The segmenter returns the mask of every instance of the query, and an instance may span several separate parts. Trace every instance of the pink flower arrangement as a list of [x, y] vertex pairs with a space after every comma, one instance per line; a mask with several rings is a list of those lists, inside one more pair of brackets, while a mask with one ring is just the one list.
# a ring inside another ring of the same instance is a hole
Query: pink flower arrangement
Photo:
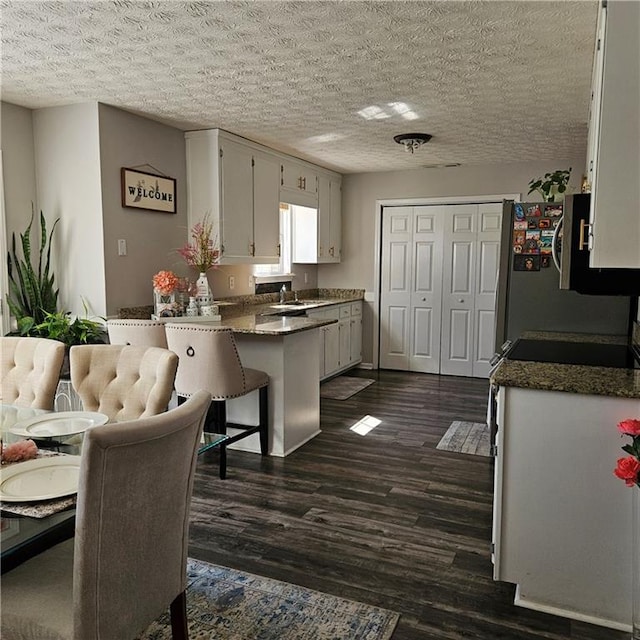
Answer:
[[622, 450], [631, 455], [618, 459], [616, 468], [613, 473], [625, 482], [627, 486], [631, 487], [636, 486], [640, 487], [640, 420], [632, 419], [628, 419], [618, 423], [618, 429], [622, 434], [632, 438], [632, 443], [623, 446]]
[[162, 295], [169, 295], [179, 286], [179, 280], [175, 274], [171, 271], [161, 270], [153, 276], [153, 285], [155, 290]]
[[23, 461], [36, 458], [38, 454], [38, 450], [36, 445], [33, 440], [28, 439], [26, 440], [20, 441], [7, 445], [2, 445], [1, 457], [1, 461], [3, 464]]
[[213, 231], [213, 225], [207, 213], [201, 222], [199, 222], [192, 227], [191, 234], [192, 241], [187, 243], [181, 248], [177, 250], [188, 265], [196, 269], [201, 273], [205, 272], [216, 265], [220, 256], [220, 250], [216, 247], [217, 241], [212, 237]]

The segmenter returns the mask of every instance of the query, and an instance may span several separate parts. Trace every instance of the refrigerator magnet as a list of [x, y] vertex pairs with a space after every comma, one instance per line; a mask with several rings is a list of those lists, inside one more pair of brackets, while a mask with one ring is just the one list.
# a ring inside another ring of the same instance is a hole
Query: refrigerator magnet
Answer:
[[531, 230], [533, 229], [537, 229], [538, 227], [538, 222], [536, 218], [528, 218], [527, 221], [527, 228]]
[[513, 267], [514, 271], [540, 271], [540, 255], [531, 255], [521, 254], [514, 256]]
[[543, 268], [550, 268], [551, 256], [547, 254], [548, 255], [541, 255], [540, 258], [540, 267]]
[[534, 204], [536, 205], [529, 206], [527, 209], [527, 216], [541, 217], [541, 210], [539, 204]]
[[516, 220], [524, 220], [525, 216], [523, 206], [519, 203], [515, 203], [514, 206], [514, 215]]
[[549, 218], [541, 218], [538, 222], [538, 227], [541, 229], [549, 229], [551, 226], [551, 222]]
[[562, 216], [563, 212], [563, 206], [558, 204], [546, 207], [544, 214], [547, 217], [558, 217]]
[[525, 230], [528, 228], [528, 224], [526, 220], [515, 220], [513, 226], [514, 230]]

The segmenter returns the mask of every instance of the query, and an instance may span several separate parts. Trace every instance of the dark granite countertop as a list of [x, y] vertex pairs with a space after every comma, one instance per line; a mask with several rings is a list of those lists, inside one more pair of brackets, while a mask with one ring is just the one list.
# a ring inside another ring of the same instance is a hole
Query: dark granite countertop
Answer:
[[[500, 386], [575, 393], [579, 394], [631, 398], [640, 398], [640, 370], [632, 369], [549, 363], [526, 361], [506, 360], [501, 363], [492, 374], [491, 381]], [[578, 334], [554, 332], [538, 332], [528, 331], [522, 337], [532, 339], [603, 343], [604, 344], [626, 344], [629, 339], [625, 336], [604, 336], [589, 334]]]
[[261, 335], [268, 335], [279, 336], [302, 332], [338, 322], [335, 320], [324, 320], [309, 318], [302, 316], [273, 316], [247, 315], [224, 319], [215, 325], [231, 327], [235, 333]]
[[525, 388], [529, 389], [568, 392], [589, 395], [601, 395], [615, 397], [640, 398], [640, 370], [547, 363], [519, 361], [503, 361], [491, 376], [491, 381], [500, 386]]
[[241, 296], [221, 301], [220, 312], [223, 321], [234, 317], [269, 314], [267, 315], [276, 315], [285, 310], [299, 310], [306, 311], [323, 307], [353, 302], [362, 301], [364, 297], [364, 290], [347, 289], [343, 290], [319, 290], [299, 292], [298, 301], [304, 304], [294, 305], [294, 294], [287, 292], [285, 302], [291, 304], [280, 305], [278, 294], [265, 294], [257, 296]]

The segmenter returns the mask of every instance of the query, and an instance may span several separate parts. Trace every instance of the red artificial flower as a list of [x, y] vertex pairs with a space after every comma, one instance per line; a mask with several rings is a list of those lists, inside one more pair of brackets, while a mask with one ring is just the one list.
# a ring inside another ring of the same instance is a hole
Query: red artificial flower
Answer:
[[640, 420], [634, 419], [627, 419], [618, 423], [618, 428], [621, 433], [626, 435], [633, 436], [640, 436]]
[[616, 468], [613, 473], [619, 478], [625, 481], [627, 486], [632, 487], [639, 483], [640, 463], [634, 456], [628, 456], [627, 457], [618, 459]]
[[177, 276], [171, 271], [161, 270], [153, 276], [153, 283], [154, 289], [163, 295], [170, 295], [177, 287], [179, 283]]

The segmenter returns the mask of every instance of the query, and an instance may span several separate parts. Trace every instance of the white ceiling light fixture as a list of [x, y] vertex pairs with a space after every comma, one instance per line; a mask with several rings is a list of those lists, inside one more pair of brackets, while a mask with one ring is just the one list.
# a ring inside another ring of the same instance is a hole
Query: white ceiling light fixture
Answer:
[[395, 143], [396, 142], [403, 145], [406, 152], [414, 153], [415, 150], [432, 139], [432, 135], [423, 133], [408, 133], [406, 134], [401, 134], [394, 136]]

